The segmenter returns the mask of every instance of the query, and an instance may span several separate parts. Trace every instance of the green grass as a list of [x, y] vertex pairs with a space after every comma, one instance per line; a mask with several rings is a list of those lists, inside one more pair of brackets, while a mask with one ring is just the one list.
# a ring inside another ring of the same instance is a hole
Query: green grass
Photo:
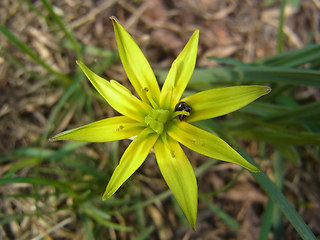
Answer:
[[[0, 163], [9, 167], [0, 179], [0, 186], [15, 186], [19, 184], [27, 186], [25, 192], [3, 196], [18, 201], [23, 200], [34, 201], [35, 211], [26, 212], [0, 213], [0, 224], [4, 226], [12, 221], [19, 221], [26, 217], [35, 217], [50, 216], [66, 210], [76, 215], [80, 225], [84, 227], [86, 239], [94, 239], [112, 229], [122, 232], [133, 232], [136, 239], [147, 239], [155, 230], [144, 210], [149, 206], [154, 205], [169, 198], [173, 199], [171, 192], [167, 190], [145, 199], [138, 186], [129, 180], [112, 199], [102, 202], [101, 197], [107, 182], [112, 172], [111, 166], [115, 167], [119, 159], [119, 144], [48, 143], [47, 140], [54, 130], [61, 125], [70, 112], [74, 112], [74, 118], [85, 115], [93, 119], [92, 101], [94, 97], [83, 76], [76, 67], [69, 73], [60, 72], [54, 69], [34, 52], [28, 45], [9, 29], [1, 25], [0, 32], [25, 55], [54, 78], [55, 90], [62, 89], [64, 93], [53, 107], [41, 137], [29, 146], [1, 153]], [[279, 28], [278, 45], [279, 54], [248, 63], [244, 63], [234, 59], [219, 59], [212, 57], [211, 60], [220, 63], [220, 67], [205, 69], [196, 69], [188, 86], [188, 94], [214, 87], [248, 84], [263, 84], [272, 86], [272, 93], [260, 100], [232, 114], [232, 118], [225, 121], [213, 120], [196, 123], [201, 127], [214, 132], [232, 144], [247, 159], [257, 166], [249, 155], [237, 143], [237, 139], [242, 139], [259, 142], [261, 155], [265, 154], [267, 147], [275, 149], [276, 154], [273, 160], [275, 179], [271, 180], [266, 173], [251, 173], [255, 180], [265, 192], [269, 199], [262, 218], [260, 239], [267, 239], [271, 234], [277, 239], [281, 239], [283, 219], [282, 215], [290, 222], [302, 239], [317, 239], [283, 193], [283, 173], [285, 169], [285, 162], [289, 161], [299, 167], [302, 157], [299, 148], [307, 148], [316, 160], [320, 142], [320, 102], [309, 102], [303, 105], [294, 97], [301, 87], [320, 87], [319, 61], [320, 57], [320, 45], [311, 45], [291, 51], [284, 51], [283, 24], [283, 14], [280, 14], [281, 19]], [[118, 61], [118, 54], [108, 50], [82, 45], [65, 19], [55, 13], [54, 9], [49, 0], [42, 0], [44, 8], [49, 12], [47, 16], [32, 5], [28, 0], [23, 1], [53, 29], [64, 36], [58, 45], [75, 53], [74, 58], [83, 59], [87, 56], [97, 57], [96, 65], [92, 66], [96, 73], [100, 73]], [[234, 232], [239, 231], [239, 222], [217, 205], [212, 202], [211, 198], [232, 187], [243, 170], [223, 188], [212, 192], [199, 193], [199, 201], [230, 228]], [[33, 73], [4, 49], [0, 48], [1, 52], [12, 65], [28, 74]], [[195, 169], [198, 178], [218, 161], [211, 159]], [[136, 216], [136, 226], [129, 226], [117, 220], [127, 217], [131, 214]], [[176, 215], [186, 228], [188, 225], [178, 205], [172, 200]], [[156, 71], [159, 82], [164, 82], [167, 71]], [[91, 148], [103, 153], [102, 159], [89, 153]], [[51, 204], [47, 210], [42, 204]], [[283, 212], [278, 215], [277, 208]], [[48, 190], [43, 193], [43, 186]], [[50, 207], [63, 205], [54, 209]], [[282, 13], [285, 4], [283, 0]]]

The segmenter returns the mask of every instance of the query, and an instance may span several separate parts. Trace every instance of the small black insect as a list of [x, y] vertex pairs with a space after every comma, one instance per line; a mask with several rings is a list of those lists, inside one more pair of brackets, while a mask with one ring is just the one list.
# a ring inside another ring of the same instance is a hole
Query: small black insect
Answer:
[[[179, 102], [175, 107], [175, 111], [185, 111], [189, 113], [191, 112], [192, 108], [191, 106], [187, 105], [187, 103], [185, 102]], [[178, 115], [181, 122], [185, 117], [186, 117], [188, 116], [181, 114], [179, 115]]]

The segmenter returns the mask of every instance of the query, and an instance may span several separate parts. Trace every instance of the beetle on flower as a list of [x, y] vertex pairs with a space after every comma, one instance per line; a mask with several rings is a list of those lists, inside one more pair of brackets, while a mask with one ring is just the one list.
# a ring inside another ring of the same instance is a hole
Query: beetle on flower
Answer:
[[198, 194], [196, 178], [192, 167], [179, 143], [197, 152], [209, 157], [237, 164], [251, 171], [260, 172], [257, 168], [247, 161], [224, 141], [218, 137], [191, 124], [196, 121], [217, 117], [234, 111], [246, 105], [260, 97], [270, 92], [270, 88], [266, 86], [239, 86], [213, 89], [200, 92], [182, 99], [181, 98], [195, 67], [199, 35], [199, 30], [195, 31], [182, 51], [173, 63], [161, 91], [154, 74], [147, 60], [135, 42], [129, 34], [119, 23], [115, 17], [111, 17], [115, 32], [121, 61], [129, 79], [140, 98], [136, 97], [126, 88], [114, 80], [108, 81], [93, 73], [83, 62], [76, 62], [93, 85], [105, 100], [117, 111], [124, 115], [105, 119], [77, 128], [65, 131], [55, 136], [49, 140], [67, 140], [93, 142], [105, 142], [121, 140], [136, 136], [122, 156], [118, 165], [114, 171], [103, 195], [103, 200], [109, 199], [119, 188], [140, 166], [144, 161], [153, 147], [161, 173], [185, 214], [193, 230], [196, 223]]

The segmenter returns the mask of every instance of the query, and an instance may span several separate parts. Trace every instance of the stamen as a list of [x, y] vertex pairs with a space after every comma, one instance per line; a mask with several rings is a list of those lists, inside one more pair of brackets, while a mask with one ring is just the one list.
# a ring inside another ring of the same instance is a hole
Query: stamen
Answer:
[[186, 111], [182, 110], [183, 111], [176, 111], [172, 113], [171, 114], [171, 120], [175, 118], [180, 115], [190, 116], [190, 113]]

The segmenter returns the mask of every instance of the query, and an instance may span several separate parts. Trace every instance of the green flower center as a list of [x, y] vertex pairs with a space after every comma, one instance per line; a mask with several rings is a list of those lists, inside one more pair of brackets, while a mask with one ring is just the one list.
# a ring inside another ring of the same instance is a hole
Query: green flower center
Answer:
[[165, 124], [166, 124], [169, 119], [170, 115], [170, 113], [168, 110], [158, 109], [152, 109], [149, 114], [145, 117], [145, 123], [154, 131], [158, 134], [160, 135], [163, 132]]

